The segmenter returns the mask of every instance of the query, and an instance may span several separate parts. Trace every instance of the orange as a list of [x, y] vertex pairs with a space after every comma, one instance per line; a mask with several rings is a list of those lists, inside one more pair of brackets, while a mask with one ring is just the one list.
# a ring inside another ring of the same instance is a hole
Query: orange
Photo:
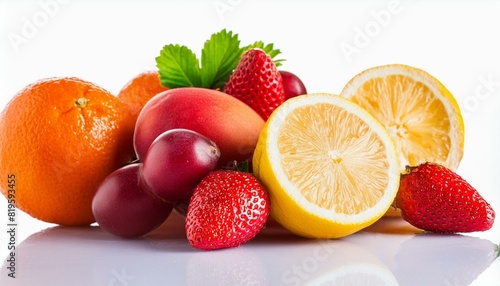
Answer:
[[148, 71], [141, 73], [128, 82], [121, 90], [118, 94], [118, 97], [127, 104], [132, 114], [133, 118], [137, 119], [138, 116], [144, 105], [155, 95], [159, 93], [168, 89], [161, 85], [159, 75], [157, 71]]
[[[126, 105], [107, 91], [91, 83], [75, 78], [52, 78], [39, 81], [27, 86], [12, 99], [0, 115], [0, 177], [5, 179], [0, 181], [0, 189], [8, 199], [9, 189], [15, 189], [9, 193], [15, 194], [15, 206], [41, 221], [65, 225], [88, 225], [95, 221], [90, 207], [95, 191], [102, 180], [110, 173], [131, 159], [133, 152], [132, 140], [134, 123]], [[12, 173], [15, 177], [15, 184], [9, 186], [7, 179]]]

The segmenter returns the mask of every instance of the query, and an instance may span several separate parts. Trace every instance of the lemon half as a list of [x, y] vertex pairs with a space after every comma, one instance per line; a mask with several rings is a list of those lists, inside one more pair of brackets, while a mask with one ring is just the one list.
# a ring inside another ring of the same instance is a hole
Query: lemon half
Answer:
[[353, 233], [371, 224], [383, 216], [392, 203], [399, 186], [399, 162], [394, 143], [387, 131], [372, 115], [355, 103], [337, 95], [320, 93], [299, 96], [288, 100], [276, 109], [265, 124], [258, 140], [253, 159], [254, 174], [259, 178], [269, 191], [271, 203], [271, 215], [283, 226], [297, 235], [316, 238], [339, 238]]
[[464, 136], [464, 125], [459, 106], [455, 98], [443, 84], [426, 71], [410, 66], [399, 64], [389, 64], [370, 68], [354, 76], [346, 85], [340, 95], [347, 98], [360, 105], [364, 108], [385, 126], [395, 142], [400, 158], [400, 167], [403, 171], [406, 165], [418, 165], [427, 161], [441, 164], [453, 170], [457, 169], [463, 156]]

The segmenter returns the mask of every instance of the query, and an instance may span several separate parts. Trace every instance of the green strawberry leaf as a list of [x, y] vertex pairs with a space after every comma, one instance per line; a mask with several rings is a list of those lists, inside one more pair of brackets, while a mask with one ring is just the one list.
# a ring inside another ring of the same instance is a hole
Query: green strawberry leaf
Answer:
[[247, 160], [239, 162], [235, 160], [231, 164], [227, 166], [223, 166], [221, 169], [225, 170], [229, 170], [243, 172], [250, 173], [250, 162]]
[[184, 46], [170, 44], [164, 46], [156, 60], [161, 82], [162, 85], [169, 88], [186, 87], [192, 87], [201, 86], [201, 80], [199, 62], [195, 54], [188, 48]]
[[286, 61], [283, 59], [276, 59], [274, 58], [282, 52], [278, 49], [274, 49], [274, 44], [269, 44], [265, 45], [262, 41], [257, 41], [252, 44], [241, 48], [245, 51], [252, 48], [257, 48], [261, 49], [265, 52], [272, 58], [275, 63], [277, 67], [281, 66], [283, 61]]
[[242, 52], [239, 46], [240, 42], [237, 34], [234, 34], [223, 29], [223, 30], [212, 35], [209, 40], [206, 41], [202, 50], [201, 59], [201, 79], [203, 87], [215, 89], [222, 89], [236, 66], [241, 56]]
[[188, 87], [199, 87], [215, 89], [223, 89], [237, 65], [243, 52], [251, 48], [259, 48], [265, 51], [274, 61], [276, 66], [280, 66], [284, 59], [273, 59], [282, 52], [278, 49], [275, 49], [273, 44], [269, 44], [265, 45], [262, 41], [257, 41], [250, 45], [244, 47], [240, 47], [240, 41], [238, 35], [224, 29], [219, 32], [212, 35], [205, 43], [201, 52], [201, 64], [194, 52], [185, 46], [169, 44], [164, 46], [156, 60], [158, 71], [160, 76], [161, 84], [167, 88]]

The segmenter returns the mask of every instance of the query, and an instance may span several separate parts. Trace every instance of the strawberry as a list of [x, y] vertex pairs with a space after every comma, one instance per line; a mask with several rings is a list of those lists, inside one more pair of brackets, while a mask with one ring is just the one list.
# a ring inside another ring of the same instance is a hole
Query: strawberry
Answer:
[[424, 163], [418, 166], [407, 167], [406, 172], [401, 175], [400, 187], [396, 199], [396, 205], [401, 209], [402, 217], [414, 226], [428, 231], [445, 233], [485, 231], [492, 227], [495, 216], [494, 210], [475, 189], [461, 177], [450, 169], [435, 163]]
[[254, 238], [263, 227], [269, 215], [270, 205], [267, 192], [258, 179], [249, 173], [231, 170], [218, 170], [210, 173], [202, 180], [196, 188], [190, 200], [186, 217], [186, 232], [188, 240], [193, 247], [204, 250], [211, 250], [238, 246]]
[[244, 102], [257, 112], [265, 121], [275, 109], [285, 101], [285, 92], [281, 75], [271, 57], [262, 50], [257, 48], [253, 48], [244, 52], [237, 66], [224, 87], [224, 92], [233, 96]]

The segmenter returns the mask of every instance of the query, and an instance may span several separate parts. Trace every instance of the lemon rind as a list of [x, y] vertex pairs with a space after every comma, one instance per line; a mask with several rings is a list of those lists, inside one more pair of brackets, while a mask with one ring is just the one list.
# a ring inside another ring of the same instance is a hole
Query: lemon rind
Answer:
[[[374, 117], [358, 105], [337, 95], [326, 93], [315, 93], [290, 99], [279, 107], [270, 117], [266, 123], [260, 136], [254, 156], [254, 171], [257, 176], [269, 190], [271, 199], [271, 215], [280, 223], [291, 231], [301, 236], [321, 238], [337, 238], [353, 233], [371, 224], [380, 218], [389, 208], [395, 197], [399, 184], [399, 163], [396, 148], [390, 136], [383, 125], [377, 121]], [[277, 138], [278, 128], [284, 122], [286, 115], [295, 108], [318, 103], [326, 103], [341, 107], [347, 111], [361, 118], [381, 138], [386, 150], [386, 157], [390, 163], [388, 172], [389, 182], [382, 198], [371, 208], [356, 215], [338, 214], [331, 210], [323, 209], [306, 200], [299, 191], [286, 177], [278, 155]], [[280, 186], [281, 190], [276, 190], [274, 186]], [[265, 147], [270, 148], [266, 151]]]

